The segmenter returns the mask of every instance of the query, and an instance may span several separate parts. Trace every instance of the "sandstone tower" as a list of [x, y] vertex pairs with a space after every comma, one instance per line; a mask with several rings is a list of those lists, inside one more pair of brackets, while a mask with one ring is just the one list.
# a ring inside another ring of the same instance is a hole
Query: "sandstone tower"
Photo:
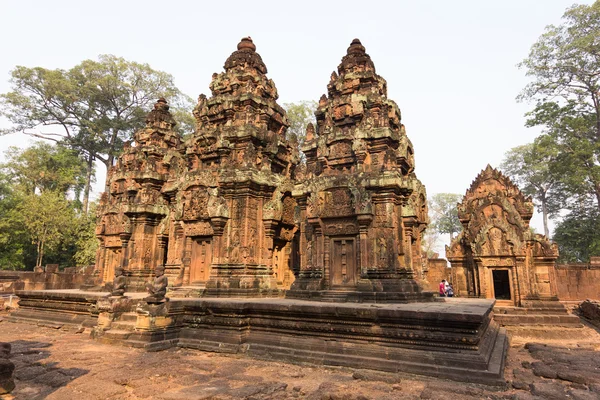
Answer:
[[306, 173], [302, 179], [298, 179], [293, 194], [300, 208], [299, 219], [299, 233], [300, 265], [298, 277], [287, 297], [358, 301], [414, 301], [429, 298], [430, 294], [422, 293], [414, 278], [419, 277], [421, 270], [421, 235], [427, 222], [426, 190], [414, 173], [414, 150], [401, 122], [400, 111], [396, 103], [388, 99], [386, 81], [376, 73], [374, 64], [359, 40], [354, 39], [336, 72], [332, 73], [327, 95], [322, 96], [315, 114], [317, 122], [316, 127], [308, 126], [303, 150], [306, 155]]

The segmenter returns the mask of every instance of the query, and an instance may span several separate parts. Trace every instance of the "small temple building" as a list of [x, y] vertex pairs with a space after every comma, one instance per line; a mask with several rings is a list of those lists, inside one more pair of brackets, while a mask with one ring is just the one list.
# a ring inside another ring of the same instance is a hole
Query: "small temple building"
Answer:
[[372, 60], [359, 40], [355, 38], [327, 86], [328, 94], [321, 97], [316, 112], [316, 127], [308, 125], [303, 151], [306, 156], [306, 171], [294, 188], [293, 196], [299, 206], [299, 276], [286, 296], [298, 298], [331, 297], [341, 299], [391, 301], [425, 299], [414, 278], [421, 278], [421, 235], [427, 223], [426, 189], [415, 176], [414, 151], [401, 120], [400, 110], [394, 101], [387, 98], [387, 82], [376, 71]]
[[463, 227], [462, 232], [446, 248], [446, 255], [452, 266], [452, 280], [455, 292], [458, 296], [471, 297], [496, 298], [497, 305], [522, 306], [527, 300], [557, 300], [557, 289], [553, 274], [555, 261], [558, 257], [558, 247], [542, 235], [533, 233], [529, 225], [533, 212], [533, 204], [530, 198], [526, 198], [514, 183], [500, 172], [488, 165], [474, 180], [458, 207], [458, 215]]
[[178, 180], [185, 168], [185, 162], [182, 156], [183, 149], [180, 135], [173, 130], [176, 123], [169, 111], [169, 107], [165, 99], [160, 99], [146, 118], [146, 127], [134, 134], [134, 145], [127, 143], [115, 166], [108, 171], [107, 185], [109, 190], [101, 196], [98, 208], [98, 222], [96, 233], [100, 243], [97, 253], [96, 265], [102, 276], [104, 282], [112, 282], [116, 267], [121, 267], [125, 270], [130, 290], [143, 290], [144, 284], [152, 274], [155, 267], [172, 261], [173, 256], [169, 254], [176, 233], [171, 223], [174, 216], [174, 205], [167, 189], [168, 185]]

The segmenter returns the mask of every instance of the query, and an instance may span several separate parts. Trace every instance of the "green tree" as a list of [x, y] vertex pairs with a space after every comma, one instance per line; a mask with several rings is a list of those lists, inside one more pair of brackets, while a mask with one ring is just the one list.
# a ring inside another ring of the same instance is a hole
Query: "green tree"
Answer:
[[153, 103], [160, 97], [168, 98], [175, 110], [183, 108], [191, 112], [191, 99], [183, 94], [176, 88], [172, 76], [164, 72], [154, 70], [147, 64], [141, 64], [110, 55], [101, 55], [98, 61], [86, 60], [67, 71], [59, 69], [51, 70], [39, 67], [32, 68], [17, 66], [11, 73], [12, 92], [0, 95], [1, 114], [14, 124], [10, 129], [4, 129], [4, 133], [21, 132], [37, 137], [65, 144], [81, 152], [87, 161], [87, 176], [83, 197], [83, 209], [87, 210], [95, 160], [102, 162], [107, 169], [111, 167], [124, 142], [130, 140], [134, 131], [144, 125], [144, 119]]
[[52, 191], [45, 191], [40, 194], [29, 194], [24, 197], [22, 203], [17, 206], [17, 210], [23, 217], [24, 224], [28, 232], [32, 242], [36, 248], [36, 267], [41, 267], [44, 259], [44, 255], [49, 251], [56, 250], [64, 236], [70, 234], [73, 228], [74, 214], [72, 207], [62, 194]]
[[512, 148], [505, 155], [501, 168], [515, 183], [519, 185], [524, 194], [531, 196], [543, 217], [544, 233], [549, 238], [548, 217], [556, 215], [564, 205], [564, 193], [561, 189], [561, 176], [554, 173], [551, 166], [559, 156], [559, 150], [552, 138], [543, 134], [532, 143]]
[[31, 268], [35, 265], [40, 266], [42, 261], [72, 266], [85, 258], [89, 260], [89, 253], [95, 244], [88, 241], [94, 230], [94, 216], [79, 212], [81, 204], [76, 200], [69, 200], [81, 185], [85, 175], [85, 164], [72, 150], [59, 146], [52, 146], [46, 143], [39, 143], [27, 149], [10, 148], [7, 152], [7, 163], [0, 165], [0, 269], [16, 269]]
[[429, 227], [441, 234], [449, 234], [451, 241], [454, 235], [454, 234], [460, 232], [462, 226], [458, 217], [457, 204], [461, 201], [463, 196], [458, 194], [446, 193], [438, 193], [429, 198], [429, 207], [431, 223]]
[[72, 257], [72, 264], [79, 266], [87, 266], [95, 263], [96, 254], [98, 246], [98, 240], [95, 235], [96, 221], [96, 204], [91, 202], [90, 213], [78, 216], [75, 228], [75, 251]]
[[29, 237], [27, 233], [22, 215], [17, 211], [17, 207], [22, 201], [22, 197], [19, 192], [15, 190], [14, 186], [10, 177], [0, 169], [0, 269], [10, 269], [14, 270], [25, 269], [27, 262], [27, 255], [33, 253]]
[[440, 235], [438, 231], [429, 225], [424, 232], [421, 239], [422, 243], [422, 249], [426, 254], [428, 258], [434, 258], [438, 254], [434, 251], [436, 250]]
[[595, 198], [596, 207], [600, 207], [600, 115], [600, 22], [600, 1], [590, 5], [575, 5], [566, 10], [560, 26], [549, 25], [545, 32], [532, 47], [529, 56], [520, 65], [533, 80], [520, 95], [518, 99], [535, 102], [535, 107], [528, 115], [527, 126], [542, 126], [547, 134], [554, 142], [558, 149], [558, 156], [550, 166], [554, 173], [560, 175], [564, 190], [569, 194], [582, 196], [578, 203], [590, 195]]
[[589, 262], [591, 256], [600, 254], [600, 213], [597, 208], [593, 204], [587, 203], [578, 207], [573, 210], [558, 223], [554, 231], [554, 241], [558, 244], [559, 250], [559, 262]]
[[86, 162], [76, 152], [61, 145], [53, 145], [39, 142], [24, 150], [16, 147], [10, 147], [5, 153], [7, 161], [0, 167], [24, 193], [29, 194], [40, 193], [47, 190], [59, 192], [65, 195], [71, 190], [78, 200], [85, 184], [86, 174]]
[[316, 120], [314, 114], [318, 104], [314, 101], [301, 101], [296, 103], [285, 103], [284, 107], [286, 111], [289, 125], [290, 125], [287, 131], [287, 139], [292, 142], [297, 142], [303, 160], [304, 160], [304, 156], [300, 149], [304, 143], [307, 125], [311, 123], [315, 124]]

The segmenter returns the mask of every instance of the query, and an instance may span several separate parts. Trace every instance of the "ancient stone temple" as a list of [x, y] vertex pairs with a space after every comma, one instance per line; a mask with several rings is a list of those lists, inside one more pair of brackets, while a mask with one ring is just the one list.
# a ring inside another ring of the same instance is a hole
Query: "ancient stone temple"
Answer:
[[459, 218], [463, 226], [463, 230], [446, 249], [446, 255], [452, 266], [452, 276], [455, 293], [461, 296], [495, 298], [498, 304], [521, 306], [526, 300], [549, 300], [556, 299], [556, 283], [553, 279], [554, 263], [558, 256], [557, 246], [542, 235], [532, 233], [528, 225], [533, 213], [533, 203], [502, 173], [488, 165], [474, 180], [458, 207]]
[[[305, 145], [306, 165], [296, 169], [299, 158], [296, 144], [286, 141], [286, 112], [277, 104], [277, 91], [253, 42], [245, 37], [225, 63], [225, 72], [213, 75], [210, 98], [201, 94], [194, 111], [196, 130], [184, 144], [173, 129], [175, 123], [163, 98], [147, 116], [146, 127], [135, 134], [133, 145], [128, 146], [109, 173], [109, 191], [101, 197], [97, 235], [100, 240], [97, 267], [107, 284], [102, 291], [76, 290], [22, 290], [17, 293], [21, 300], [9, 320], [91, 329], [91, 338], [109, 343], [118, 343], [153, 351], [176, 347], [232, 353], [273, 360], [413, 373], [502, 386], [507, 341], [505, 329], [492, 320], [493, 299], [475, 299], [454, 302], [432, 301], [432, 292], [423, 292], [417, 282], [422, 277], [421, 234], [427, 222], [426, 193], [414, 172], [413, 148], [406, 135], [397, 105], [387, 98], [386, 81], [375, 73], [375, 67], [359, 40], [353, 40], [316, 111], [316, 126], [308, 126]], [[525, 212], [512, 230], [497, 224], [510, 240], [513, 255], [521, 254], [512, 234], [526, 235], [530, 205], [501, 177], [490, 184], [501, 208], [491, 202], [490, 211]], [[541, 263], [551, 261], [553, 255], [540, 256], [552, 248], [534, 237], [527, 242], [536, 266], [534, 278], [543, 280]], [[148, 288], [149, 297], [131, 294]], [[540, 295], [547, 289], [538, 282], [536, 289]], [[475, 218], [479, 226], [487, 227], [487, 222]], [[497, 190], [516, 195], [502, 197]], [[494, 197], [481, 194], [484, 203]]]
[[106, 283], [113, 280], [115, 267], [121, 266], [130, 283], [129, 290], [141, 289], [157, 265], [163, 265], [175, 286], [192, 286], [205, 287], [210, 295], [254, 295], [277, 294], [279, 289], [289, 288], [294, 277], [289, 266], [291, 244], [296, 228], [294, 220], [295, 200], [291, 197], [293, 173], [298, 160], [298, 150], [287, 143], [285, 136], [288, 125], [284, 110], [276, 102], [278, 95], [274, 82], [266, 77], [267, 69], [250, 38], [243, 38], [237, 49], [225, 62], [225, 71], [214, 75], [210, 85], [212, 97], [200, 96], [194, 111], [196, 131], [184, 145], [173, 129], [175, 123], [164, 100], [160, 100], [147, 118], [147, 126], [134, 136], [135, 146], [128, 146], [109, 173], [110, 191], [103, 196], [99, 210], [100, 223], [96, 232], [101, 242], [97, 264]]
[[421, 300], [425, 298], [414, 278], [421, 275], [421, 235], [427, 222], [426, 190], [414, 173], [414, 150], [401, 122], [400, 111], [396, 103], [388, 99], [386, 81], [376, 73], [374, 64], [359, 40], [354, 39], [336, 72], [332, 73], [327, 95], [322, 95], [316, 113], [316, 127], [308, 126], [303, 150], [306, 155], [306, 171], [292, 193], [299, 206], [299, 276], [286, 296], [298, 298], [324, 298], [352, 300], [402, 301]]
[[105, 283], [113, 280], [115, 268], [121, 266], [125, 270], [130, 290], [142, 290], [145, 282], [156, 266], [163, 265], [169, 261], [168, 254], [169, 244], [175, 242], [175, 233], [170, 222], [174, 219], [175, 207], [169, 192], [165, 191], [184, 171], [185, 164], [182, 155], [181, 137], [173, 130], [175, 123], [165, 99], [160, 99], [146, 118], [146, 127], [134, 134], [134, 146], [127, 144], [116, 164], [108, 172], [108, 192], [103, 193], [97, 212], [99, 221], [96, 234], [100, 241], [96, 264], [102, 275]]
[[250, 38], [244, 38], [238, 45], [238, 49], [226, 60], [223, 74], [214, 74], [211, 84], [212, 97], [200, 96], [194, 112], [197, 128], [186, 149], [188, 171], [179, 187], [178, 197], [181, 211], [176, 218], [176, 227], [184, 238], [182, 263], [185, 271], [185, 280], [190, 283], [207, 281], [206, 286], [211, 295], [265, 294], [278, 288], [289, 287], [292, 277], [287, 262], [295, 230], [294, 217], [295, 202], [291, 197], [292, 182], [291, 178], [298, 159], [298, 150], [291, 147], [284, 138], [288, 125], [284, 110], [277, 103], [278, 93], [273, 81], [266, 77], [267, 69]]

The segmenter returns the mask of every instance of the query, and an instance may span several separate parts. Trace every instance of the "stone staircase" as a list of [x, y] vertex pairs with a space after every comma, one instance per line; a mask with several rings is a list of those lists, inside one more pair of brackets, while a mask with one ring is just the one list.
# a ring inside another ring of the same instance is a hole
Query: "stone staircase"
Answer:
[[133, 312], [128, 312], [120, 315], [118, 319], [112, 322], [109, 330], [105, 331], [103, 335], [98, 339], [103, 343], [112, 344], [121, 343], [127, 340], [134, 333], [137, 319], [137, 313]]
[[558, 301], [534, 301], [525, 303], [523, 307], [499, 306], [494, 306], [494, 320], [502, 326], [538, 326], [578, 328], [583, 326], [579, 317], [569, 313], [567, 309]]
[[319, 300], [323, 302], [329, 302], [333, 303], [342, 302], [347, 302], [349, 292], [350, 293], [354, 291], [345, 287], [335, 288], [335, 287], [330, 290], [321, 293]]

